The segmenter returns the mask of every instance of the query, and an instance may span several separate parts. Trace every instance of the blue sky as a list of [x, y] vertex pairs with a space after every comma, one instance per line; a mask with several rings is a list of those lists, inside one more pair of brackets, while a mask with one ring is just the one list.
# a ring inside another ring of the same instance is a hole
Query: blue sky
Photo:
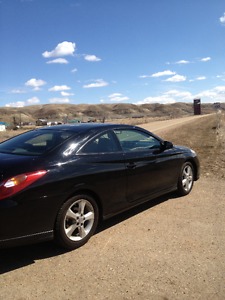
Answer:
[[192, 102], [194, 98], [201, 98], [202, 103], [225, 102], [225, 0], [70, 0], [0, 0], [0, 106], [20, 107], [30, 105], [55, 103], [88, 104], [111, 103], [159, 103]]

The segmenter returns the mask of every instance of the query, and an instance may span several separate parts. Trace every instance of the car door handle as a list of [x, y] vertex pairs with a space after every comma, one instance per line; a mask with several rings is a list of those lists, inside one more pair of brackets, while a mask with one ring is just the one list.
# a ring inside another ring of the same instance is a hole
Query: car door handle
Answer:
[[128, 163], [127, 166], [128, 169], [135, 169], [136, 168], [136, 164], [132, 162], [130, 163]]

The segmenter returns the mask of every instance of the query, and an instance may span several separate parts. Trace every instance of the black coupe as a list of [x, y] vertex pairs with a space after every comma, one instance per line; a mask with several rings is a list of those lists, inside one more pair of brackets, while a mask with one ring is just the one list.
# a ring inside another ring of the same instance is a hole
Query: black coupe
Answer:
[[199, 178], [199, 162], [195, 152], [188, 148], [174, 145], [143, 129], [135, 126], [111, 124], [84, 123], [75, 125], [61, 125], [36, 129], [22, 134], [0, 143], [0, 246], [13, 246], [26, 243], [53, 239], [60, 245], [68, 249], [74, 249], [85, 244], [94, 232], [99, 221], [113, 216], [129, 208], [169, 192], [176, 190], [181, 195], [186, 195], [191, 191], [194, 181]]

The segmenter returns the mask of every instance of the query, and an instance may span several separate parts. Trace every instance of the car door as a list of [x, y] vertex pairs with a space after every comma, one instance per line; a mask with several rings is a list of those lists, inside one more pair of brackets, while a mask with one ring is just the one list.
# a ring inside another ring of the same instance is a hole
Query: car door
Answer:
[[82, 179], [85, 186], [96, 192], [102, 201], [102, 203], [104, 214], [108, 216], [117, 212], [126, 207], [126, 169], [124, 161], [124, 156], [119, 144], [113, 132], [109, 130], [96, 136], [82, 147], [77, 154], [77, 158], [78, 156], [84, 173]]
[[136, 129], [125, 129], [120, 130], [115, 130], [115, 133], [120, 142], [122, 148], [124, 152], [124, 156], [127, 174], [127, 190], [126, 194], [128, 202], [142, 201], [151, 195], [156, 194], [160, 191], [165, 190], [171, 185], [171, 174], [173, 167], [173, 163], [171, 157], [175, 158], [173, 149], [162, 151], [162, 146], [161, 141], [154, 136], [147, 133], [147, 132]]

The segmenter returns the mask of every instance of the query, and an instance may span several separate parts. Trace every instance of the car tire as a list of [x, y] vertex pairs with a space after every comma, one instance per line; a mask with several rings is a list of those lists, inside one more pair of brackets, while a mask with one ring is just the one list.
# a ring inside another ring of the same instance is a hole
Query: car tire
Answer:
[[193, 166], [191, 162], [187, 162], [183, 164], [181, 170], [178, 180], [177, 189], [178, 195], [183, 196], [187, 195], [191, 192], [194, 182], [194, 170]]
[[95, 232], [98, 222], [99, 216], [99, 212], [98, 207], [96, 203], [93, 198], [88, 195], [76, 195], [64, 203], [61, 208], [57, 216], [55, 227], [55, 241], [61, 246], [66, 249], [71, 250], [78, 248], [85, 244], [93, 234]]

